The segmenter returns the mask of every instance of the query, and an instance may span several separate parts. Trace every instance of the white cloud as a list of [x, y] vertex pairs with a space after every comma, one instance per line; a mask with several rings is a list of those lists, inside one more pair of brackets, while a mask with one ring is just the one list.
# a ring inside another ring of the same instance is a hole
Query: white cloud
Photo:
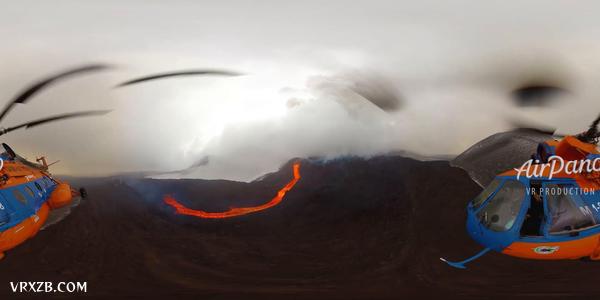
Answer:
[[[183, 169], [209, 155], [209, 163], [186, 176], [248, 180], [274, 168], [291, 157], [315, 155], [332, 156], [344, 154], [369, 155], [403, 149], [425, 154], [456, 154], [486, 135], [509, 128], [509, 119], [526, 120], [572, 132], [583, 128], [600, 110], [597, 85], [600, 45], [596, 2], [580, 2], [514, 1], [491, 3], [476, 1], [375, 1], [362, 2], [332, 1], [273, 2], [233, 1], [211, 2], [193, 1], [105, 1], [85, 4], [79, 1], [27, 2], [1, 1], [0, 32], [4, 42], [0, 52], [0, 89], [7, 100], [29, 82], [56, 71], [87, 62], [108, 62], [120, 66], [116, 71], [74, 79], [53, 87], [18, 109], [5, 121], [7, 125], [48, 114], [87, 109], [111, 108], [115, 111], [106, 117], [68, 121], [8, 135], [5, 140], [31, 158], [42, 153], [62, 161], [53, 170], [78, 174], [106, 174], [111, 172]], [[514, 106], [508, 92], [518, 83], [546, 76], [559, 79], [577, 94], [550, 107], [525, 109]], [[158, 81], [112, 90], [113, 84], [143, 74], [189, 68], [221, 68], [244, 72], [246, 76], [227, 78], [195, 77]], [[402, 101], [401, 110], [385, 113], [346, 88], [350, 83], [374, 78], [397, 91]]]

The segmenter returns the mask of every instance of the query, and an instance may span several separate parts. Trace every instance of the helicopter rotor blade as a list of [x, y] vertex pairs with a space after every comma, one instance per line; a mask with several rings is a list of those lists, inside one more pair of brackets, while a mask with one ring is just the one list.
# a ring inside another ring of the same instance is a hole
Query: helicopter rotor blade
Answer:
[[44, 124], [61, 120], [75, 118], [80, 117], [93, 116], [97, 116], [104, 115], [112, 111], [110, 110], [97, 110], [93, 111], [84, 111], [64, 114], [52, 116], [36, 120], [31, 121], [21, 124], [4, 129], [0, 131], [0, 135], [3, 135], [15, 130], [23, 128], [27, 129], [38, 126]]
[[97, 64], [93, 64], [71, 69], [43, 79], [28, 87], [20, 93], [15, 97], [8, 103], [0, 114], [0, 121], [9, 113], [16, 104], [21, 104], [25, 103], [33, 96], [41, 90], [46, 87], [58, 81], [74, 75], [103, 70], [109, 68], [109, 65]]
[[574, 93], [562, 86], [551, 84], [526, 84], [515, 89], [510, 93], [517, 106], [524, 107], [543, 107], [551, 105], [554, 101], [558, 101], [560, 97], [570, 96]]
[[543, 125], [535, 124], [525, 121], [513, 119], [514, 120], [509, 120], [509, 122], [513, 128], [513, 130], [517, 130], [523, 132], [530, 132], [536, 134], [545, 134], [551, 136], [560, 138], [565, 136], [565, 134], [557, 133], [557, 128]]
[[590, 128], [597, 128], [600, 123], [600, 114], [592, 123], [590, 126]]
[[590, 128], [590, 130], [594, 132], [594, 138], [596, 138], [600, 137], [600, 133], [598, 130], [598, 126], [600, 123], [600, 115], [591, 123]]
[[600, 123], [600, 116], [598, 116], [590, 125], [588, 129], [588, 130], [577, 135], [576, 136], [578, 139], [586, 143], [590, 143], [597, 144], [600, 137], [600, 131], [598, 130], [598, 126]]
[[531, 158], [531, 154], [535, 153], [539, 143], [552, 139], [552, 135], [529, 130], [516, 129], [514, 130], [494, 134], [476, 143], [450, 161], [451, 166], [460, 168], [466, 171], [471, 179], [481, 186], [486, 187], [498, 174], [520, 166], [526, 161]]
[[117, 85], [116, 87], [122, 87], [148, 81], [166, 78], [184, 76], [208, 75], [213, 76], [239, 76], [243, 74], [231, 71], [224, 70], [204, 69], [201, 70], [193, 70], [179, 71], [164, 73], [155, 74], [137, 78], [126, 81]]
[[11, 158], [15, 158], [16, 157], [16, 153], [15, 152], [8, 144], [4, 143], [2, 143], [2, 147], [3, 147], [5, 151]]

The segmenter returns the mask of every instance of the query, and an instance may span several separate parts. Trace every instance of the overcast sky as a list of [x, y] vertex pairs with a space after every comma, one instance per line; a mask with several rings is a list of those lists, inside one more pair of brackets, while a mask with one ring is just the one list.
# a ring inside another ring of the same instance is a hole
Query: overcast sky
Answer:
[[[213, 1], [74, 1], [0, 1], [0, 90], [6, 102], [35, 79], [82, 64], [100, 62], [115, 65], [113, 70], [77, 77], [53, 86], [13, 111], [2, 126], [56, 113], [90, 109], [114, 109], [108, 116], [68, 121], [12, 133], [2, 139], [29, 158], [42, 154], [61, 162], [53, 167], [54, 172], [81, 175], [100, 175], [129, 171], [165, 171], [182, 169], [201, 161], [209, 163], [184, 176], [188, 177], [248, 180], [273, 170], [292, 157], [353, 155], [374, 155], [402, 149], [426, 155], [457, 154], [485, 136], [510, 128], [511, 120], [558, 127], [563, 132], [581, 131], [600, 111], [600, 20], [597, 16], [600, 6], [596, 1]], [[574, 91], [574, 95], [563, 97], [547, 107], [517, 107], [510, 97], [511, 89], [528, 81], [543, 81], [561, 84]], [[113, 90], [115, 84], [140, 75], [191, 68], [220, 68], [245, 73], [237, 77], [192, 77], [156, 81]], [[401, 101], [398, 109], [387, 113], [364, 99], [351, 88], [358, 86], [374, 91], [385, 90]]]

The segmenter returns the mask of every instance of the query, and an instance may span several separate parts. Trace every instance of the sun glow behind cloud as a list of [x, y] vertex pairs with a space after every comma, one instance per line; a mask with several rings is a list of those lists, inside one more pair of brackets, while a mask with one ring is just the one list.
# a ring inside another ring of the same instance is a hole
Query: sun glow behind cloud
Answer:
[[[125, 123], [147, 124], [147, 126], [136, 126], [125, 133], [129, 138], [130, 147], [141, 148], [169, 147], [177, 151], [167, 150], [171, 155], [163, 158], [163, 162], [150, 165], [149, 169], [159, 170], [185, 168], [203, 156], [208, 144], [219, 140], [227, 128], [234, 128], [251, 124], [270, 122], [276, 122], [285, 118], [290, 108], [290, 100], [296, 97], [305, 101], [309, 96], [306, 87], [306, 79], [319, 73], [318, 69], [305, 66], [300, 67], [283, 63], [279, 64], [267, 61], [242, 64], [238, 69], [245, 74], [240, 76], [230, 77], [221, 77], [199, 76], [164, 80], [136, 85], [115, 91], [121, 100], [117, 113]], [[155, 140], [150, 141], [145, 137], [155, 133], [162, 137], [161, 142]], [[150, 108], [143, 114], [137, 114], [140, 104]]]
[[[219, 2], [187, 1], [154, 2], [109, 0], [85, 4], [69, 0], [62, 0], [64, 5], [35, 1], [6, 2], [0, 12], [4, 42], [0, 52], [2, 70], [0, 86], [6, 99], [41, 76], [85, 63], [106, 62], [118, 67], [111, 73], [70, 80], [52, 87], [16, 109], [3, 126], [55, 113], [89, 109], [114, 109], [107, 117], [66, 121], [5, 136], [5, 141], [29, 158], [42, 154], [62, 161], [52, 169], [58, 173], [100, 175], [128, 171], [166, 171], [182, 169], [208, 157], [208, 164], [185, 176], [247, 180], [274, 169], [294, 156], [374, 155], [397, 150], [407, 150], [424, 154], [457, 154], [484, 136], [510, 128], [510, 117], [573, 132], [587, 125], [599, 111], [597, 80], [600, 71], [598, 18], [593, 14], [599, 4], [590, 1], [575, 8], [570, 3], [539, 1], [484, 3], [476, 1], [461, 1], [443, 4], [438, 1], [369, 1], [348, 3], [341, 1], [272, 1], [260, 6], [248, 1]], [[535, 72], [567, 77], [577, 97], [559, 100], [551, 107], [515, 108], [508, 91]], [[377, 73], [398, 90], [403, 102], [400, 110], [386, 113], [342, 86], [334, 88], [349, 70], [360, 79]], [[192, 77], [156, 81], [114, 90], [113, 85], [139, 75], [192, 68], [222, 68], [247, 74], [239, 77]]]

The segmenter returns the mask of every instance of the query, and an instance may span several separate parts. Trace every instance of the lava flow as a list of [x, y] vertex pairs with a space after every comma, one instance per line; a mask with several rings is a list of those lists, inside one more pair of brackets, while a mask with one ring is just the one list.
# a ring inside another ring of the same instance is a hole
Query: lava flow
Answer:
[[163, 200], [166, 204], [175, 208], [177, 214], [180, 214], [194, 216], [201, 218], [226, 218], [238, 216], [264, 210], [272, 207], [280, 203], [283, 199], [286, 193], [291, 190], [301, 177], [300, 176], [300, 162], [293, 163], [293, 172], [294, 178], [278, 191], [277, 195], [267, 203], [258, 206], [237, 208], [233, 207], [224, 212], [209, 212], [187, 208], [176, 200], [172, 195], [165, 195]]

